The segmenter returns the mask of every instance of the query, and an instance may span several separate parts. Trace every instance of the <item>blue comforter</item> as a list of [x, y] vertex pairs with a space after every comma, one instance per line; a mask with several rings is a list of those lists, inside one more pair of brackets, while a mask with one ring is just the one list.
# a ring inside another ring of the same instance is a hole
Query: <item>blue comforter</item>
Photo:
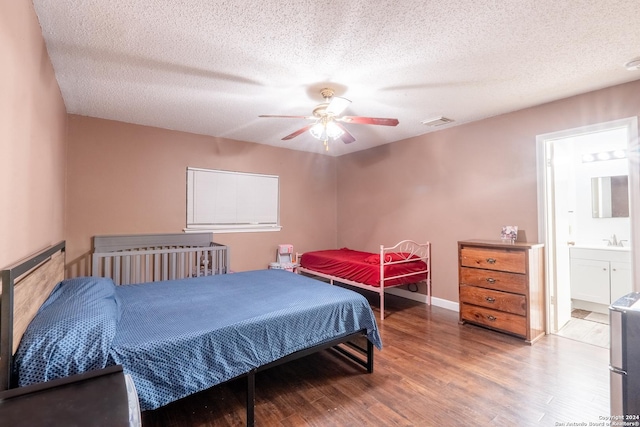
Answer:
[[[101, 339], [102, 344], [111, 337], [108, 348], [101, 344], [100, 361], [103, 365], [120, 364], [134, 380], [143, 410], [154, 409], [170, 402], [236, 377], [299, 350], [364, 329], [370, 341], [381, 349], [381, 343], [374, 316], [366, 299], [358, 293], [281, 270], [260, 270], [248, 272], [180, 280], [114, 287], [115, 297], [107, 299], [108, 306], [117, 308], [117, 327], [113, 334]], [[72, 340], [76, 348], [46, 348], [47, 357], [38, 356], [42, 351], [28, 342], [43, 341], [27, 331], [16, 356], [21, 384], [48, 380], [63, 370], [62, 376], [75, 372], [58, 368], [49, 371], [47, 378], [38, 378], [42, 375], [32, 369], [43, 370], [41, 364], [33, 360], [60, 359], [58, 365], [66, 367], [64, 361], [77, 357], [79, 342], [92, 340], [85, 336], [80, 340]], [[32, 323], [50, 324], [51, 313], [47, 313], [48, 299]], [[86, 278], [101, 283], [106, 279]], [[51, 299], [65, 285], [52, 292]], [[79, 370], [86, 369], [87, 363], [81, 363]], [[45, 320], [38, 321], [43, 311]], [[62, 323], [77, 325], [77, 321]], [[66, 336], [77, 332], [61, 334]], [[90, 322], [95, 327], [95, 319]]]

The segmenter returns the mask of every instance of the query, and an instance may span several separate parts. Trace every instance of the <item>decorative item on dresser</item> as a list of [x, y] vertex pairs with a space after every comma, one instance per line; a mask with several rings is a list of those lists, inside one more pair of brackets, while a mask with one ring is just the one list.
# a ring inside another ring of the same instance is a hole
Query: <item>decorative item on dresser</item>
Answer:
[[507, 242], [488, 240], [469, 240], [458, 242], [459, 265], [459, 283], [460, 323], [468, 322], [511, 334], [523, 338], [531, 344], [545, 335], [545, 307], [544, 266], [544, 245], [539, 243]]

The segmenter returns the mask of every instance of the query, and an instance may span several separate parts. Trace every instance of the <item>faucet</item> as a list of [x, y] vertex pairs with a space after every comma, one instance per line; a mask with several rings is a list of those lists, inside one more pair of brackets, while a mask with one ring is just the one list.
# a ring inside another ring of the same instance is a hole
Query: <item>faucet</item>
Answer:
[[610, 246], [623, 247], [623, 242], [628, 241], [626, 240], [618, 240], [615, 234], [613, 234], [611, 238], [612, 239], [604, 239], [602, 240], [607, 241], [607, 246]]

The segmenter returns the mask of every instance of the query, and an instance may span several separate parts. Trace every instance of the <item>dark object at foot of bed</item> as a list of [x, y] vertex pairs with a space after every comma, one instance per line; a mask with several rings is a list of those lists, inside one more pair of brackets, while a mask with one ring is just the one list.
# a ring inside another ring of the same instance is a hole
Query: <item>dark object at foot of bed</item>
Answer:
[[76, 425], [94, 425], [101, 422], [107, 422], [111, 426], [130, 427], [130, 419], [140, 419], [139, 411], [136, 417], [131, 416], [125, 377], [121, 366], [111, 366], [107, 368], [50, 381], [12, 389], [0, 392], [0, 417], [2, 425], [13, 426]]

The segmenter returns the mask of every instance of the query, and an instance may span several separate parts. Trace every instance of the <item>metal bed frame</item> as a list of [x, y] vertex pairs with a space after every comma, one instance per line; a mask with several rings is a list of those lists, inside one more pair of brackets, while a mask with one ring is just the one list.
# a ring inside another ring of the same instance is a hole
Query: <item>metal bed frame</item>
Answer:
[[[295, 271], [328, 279], [332, 285], [336, 282], [342, 283], [362, 289], [378, 293], [380, 300], [380, 320], [384, 321], [384, 308], [385, 282], [394, 279], [422, 274], [426, 273], [427, 299], [427, 304], [431, 306], [431, 281], [430, 242], [420, 244], [412, 240], [404, 240], [391, 247], [384, 247], [384, 245], [380, 245], [380, 286], [378, 287], [319, 272], [311, 269], [300, 266]], [[417, 261], [419, 260], [425, 262], [426, 266], [426, 271], [413, 272], [411, 273], [385, 277], [385, 266]], [[407, 257], [404, 260], [384, 262], [384, 254], [395, 253], [402, 254]], [[295, 258], [300, 262], [300, 258], [302, 254], [298, 253]]]
[[[14, 290], [17, 279], [35, 270], [46, 263], [57, 252], [65, 253], [65, 242], [64, 241], [48, 248], [19, 263], [1, 271], [2, 286], [0, 324], [0, 391], [17, 387], [13, 363], [14, 343], [19, 341], [24, 330], [19, 335], [14, 334]], [[298, 351], [265, 365], [260, 366], [236, 378], [247, 377], [247, 403], [246, 410], [247, 426], [253, 426], [255, 422], [255, 374], [270, 368], [311, 354], [326, 349], [332, 349], [366, 369], [368, 373], [372, 373], [374, 365], [374, 352], [373, 345], [366, 337], [366, 329], [351, 334], [333, 339], [306, 349]], [[352, 340], [364, 336], [367, 343], [366, 349]], [[64, 262], [60, 262], [58, 267], [62, 275], [64, 272]], [[33, 315], [37, 311], [39, 307], [32, 307]], [[50, 285], [51, 289], [55, 286], [56, 282]]]
[[[255, 418], [255, 374], [281, 364], [301, 358], [326, 349], [332, 349], [345, 356], [360, 365], [366, 368], [368, 373], [373, 373], [374, 359], [374, 353], [373, 344], [366, 337], [366, 330], [362, 330], [357, 332], [341, 337], [323, 343], [291, 354], [268, 364], [259, 367], [246, 374], [247, 380], [247, 405], [246, 409], [247, 419], [247, 426], [254, 426]], [[361, 336], [365, 337], [367, 344], [366, 349], [354, 343], [352, 340]], [[366, 355], [366, 358], [362, 359], [362, 354]]]

